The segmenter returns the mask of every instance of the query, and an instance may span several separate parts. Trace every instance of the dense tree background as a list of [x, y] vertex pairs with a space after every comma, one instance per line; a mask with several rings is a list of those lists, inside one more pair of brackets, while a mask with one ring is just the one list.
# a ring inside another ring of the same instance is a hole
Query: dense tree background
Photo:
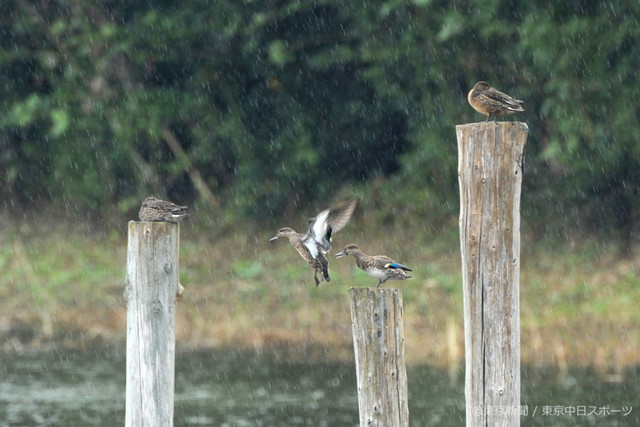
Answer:
[[49, 0], [7, 0], [0, 3], [0, 104], [0, 196], [6, 210], [59, 206], [78, 212], [131, 215], [145, 195], [152, 194], [197, 206], [229, 221], [281, 216], [304, 204], [354, 193], [381, 209], [394, 207], [402, 215], [425, 216], [435, 221], [457, 215], [457, 163], [454, 125], [484, 119], [466, 105], [466, 91], [481, 79], [527, 102], [527, 112], [516, 119], [528, 122], [531, 132], [526, 151], [524, 209], [533, 224], [557, 223], [587, 232], [616, 233], [628, 244], [637, 231], [640, 205], [640, 157], [639, 130], [640, 6], [638, 1], [529, 3], [501, 0], [480, 1], [398, 0], [367, 2], [303, 1], [170, 1], [148, 2]]

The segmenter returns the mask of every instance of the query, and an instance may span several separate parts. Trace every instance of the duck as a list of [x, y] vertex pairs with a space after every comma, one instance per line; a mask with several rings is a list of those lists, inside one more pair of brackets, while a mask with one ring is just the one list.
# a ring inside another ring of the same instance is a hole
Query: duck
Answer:
[[389, 280], [400, 280], [413, 279], [413, 277], [406, 272], [413, 270], [410, 268], [397, 262], [385, 255], [368, 255], [362, 252], [358, 246], [354, 244], [347, 244], [341, 252], [334, 254], [338, 258], [351, 255], [355, 258], [356, 265], [368, 275], [373, 278], [378, 280], [377, 287]]
[[516, 99], [492, 87], [486, 81], [478, 81], [468, 94], [467, 99], [470, 105], [477, 111], [482, 114], [487, 116], [487, 121], [492, 117], [509, 115], [525, 111], [524, 106], [524, 101]]
[[353, 199], [322, 211], [312, 218], [308, 220], [306, 233], [299, 233], [289, 227], [283, 227], [278, 230], [275, 236], [269, 239], [270, 243], [281, 238], [287, 238], [290, 244], [295, 248], [298, 253], [314, 271], [314, 280], [317, 288], [322, 281], [330, 282], [327, 254], [331, 249], [331, 242], [333, 234], [343, 228], [349, 221], [357, 205], [357, 200]]
[[182, 206], [153, 197], [147, 197], [144, 200], [139, 211], [139, 217], [141, 221], [162, 221], [176, 223], [180, 222], [189, 215], [187, 206]]

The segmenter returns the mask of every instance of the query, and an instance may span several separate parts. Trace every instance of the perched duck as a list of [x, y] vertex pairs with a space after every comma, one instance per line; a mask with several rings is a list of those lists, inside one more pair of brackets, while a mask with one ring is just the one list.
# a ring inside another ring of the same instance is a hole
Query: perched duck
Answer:
[[[274, 241], [282, 237], [286, 237], [299, 254], [310, 266], [314, 271], [314, 279], [317, 287], [322, 280], [330, 282], [328, 270], [328, 262], [326, 255], [331, 248], [331, 238], [333, 233], [338, 231], [344, 227], [350, 219], [357, 205], [357, 200], [351, 200], [329, 209], [324, 210], [315, 217], [308, 220], [308, 228], [305, 234], [298, 233], [290, 227], [284, 227], [279, 229], [275, 236], [268, 241]], [[320, 279], [318, 279], [318, 273], [320, 273]]]
[[508, 95], [493, 88], [486, 81], [480, 81], [475, 84], [473, 88], [468, 94], [467, 100], [472, 107], [480, 113], [487, 116], [487, 120], [493, 116], [499, 116], [510, 115], [515, 113], [524, 111], [524, 101], [518, 100], [513, 98]]
[[378, 279], [377, 287], [388, 280], [398, 280], [413, 279], [413, 277], [405, 272], [413, 270], [399, 263], [384, 255], [377, 255], [373, 256], [365, 254], [361, 251], [357, 245], [353, 244], [349, 244], [344, 247], [343, 251], [339, 252], [335, 256], [339, 258], [349, 255], [353, 255], [356, 261], [356, 265], [372, 278]]
[[147, 197], [142, 204], [139, 213], [140, 220], [145, 221], [162, 221], [178, 223], [188, 216], [188, 206], [180, 206], [170, 202], [161, 200], [153, 197]]

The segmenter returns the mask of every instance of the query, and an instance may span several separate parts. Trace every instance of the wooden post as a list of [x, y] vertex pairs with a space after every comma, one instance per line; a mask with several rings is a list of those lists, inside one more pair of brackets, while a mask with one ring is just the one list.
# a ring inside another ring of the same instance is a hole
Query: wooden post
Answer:
[[522, 175], [523, 152], [528, 132], [527, 124], [519, 122], [484, 122], [456, 126], [459, 158], [460, 212], [460, 233], [463, 285], [466, 369], [465, 376], [466, 426], [520, 426], [520, 336], [519, 303], [520, 237], [520, 202]]
[[152, 426], [173, 426], [175, 341], [175, 305], [179, 282], [178, 277], [179, 225], [166, 222], [144, 222], [130, 221], [129, 225], [126, 286], [124, 296], [127, 302], [126, 400], [125, 427]]
[[408, 398], [406, 370], [404, 355], [403, 310], [402, 294], [400, 290], [387, 288], [365, 288], [359, 287], [349, 289], [353, 337], [356, 363], [360, 426], [379, 426], [388, 427], [397, 426], [401, 427], [408, 426]]

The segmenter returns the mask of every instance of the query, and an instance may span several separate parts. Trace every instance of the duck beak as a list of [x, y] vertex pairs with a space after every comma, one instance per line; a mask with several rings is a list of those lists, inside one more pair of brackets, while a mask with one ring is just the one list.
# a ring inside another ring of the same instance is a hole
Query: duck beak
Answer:
[[341, 251], [341, 252], [335, 254], [336, 259], [337, 258], [340, 258], [348, 255], [346, 253], [345, 251]]
[[279, 237], [277, 236], [272, 237], [270, 240], [269, 238], [269, 242], [272, 242], [278, 239]]

